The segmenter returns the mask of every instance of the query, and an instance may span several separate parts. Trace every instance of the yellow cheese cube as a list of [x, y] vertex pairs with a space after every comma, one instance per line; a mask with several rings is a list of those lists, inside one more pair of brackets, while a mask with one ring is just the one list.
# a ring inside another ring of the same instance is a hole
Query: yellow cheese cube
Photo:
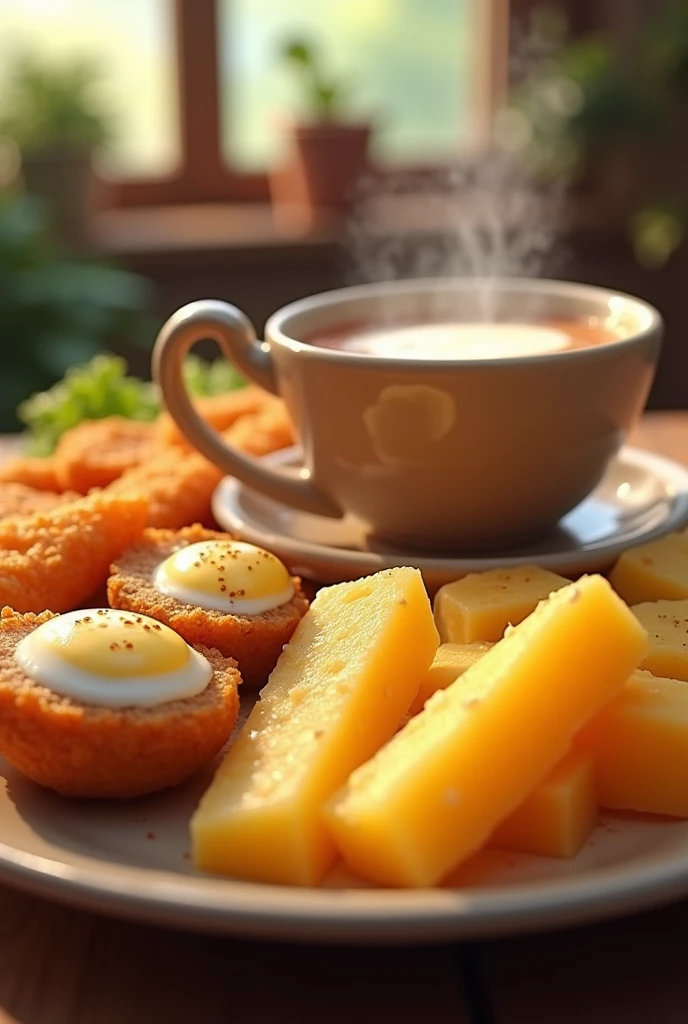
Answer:
[[[591, 755], [583, 750], [571, 751], [533, 791], [518, 809], [498, 827], [491, 840], [491, 845], [520, 850], [543, 856], [570, 858], [578, 852], [594, 828], [598, 810], [594, 779], [594, 767]], [[432, 664], [410, 709], [411, 714], [417, 714], [435, 691], [445, 689], [459, 678], [494, 645], [478, 641], [470, 644], [442, 644], [438, 649]]]
[[623, 553], [610, 573], [609, 578], [615, 590], [628, 604], [665, 599], [673, 600], [688, 598], [688, 536], [683, 533], [668, 533], [663, 537], [631, 549]]
[[[490, 844], [546, 856], [567, 858], [575, 856], [595, 826], [598, 809], [595, 789], [593, 759], [587, 752], [580, 750], [569, 753], [533, 791], [516, 811], [498, 827]], [[494, 645], [478, 641], [471, 644], [442, 644], [438, 649], [432, 664], [410, 709], [411, 714], [417, 714], [435, 691], [445, 689], [459, 678]]]
[[575, 744], [591, 752], [595, 760], [596, 781], [600, 805], [609, 808], [670, 815], [688, 819], [688, 681], [657, 677], [646, 671], [638, 671], [633, 674], [621, 693], [582, 730]]
[[499, 825], [490, 840], [490, 845], [529, 852], [541, 856], [571, 858], [577, 854], [593, 830], [597, 821], [598, 809], [593, 758], [586, 750], [572, 750], [532, 792], [513, 814]]
[[459, 580], [441, 587], [435, 596], [434, 610], [441, 641], [460, 644], [476, 641], [496, 641], [501, 638], [507, 625], [519, 623], [534, 610], [538, 603], [552, 592], [568, 584], [570, 580], [531, 565], [506, 570], [498, 569], [468, 575]]
[[688, 600], [681, 601], [662, 600], [635, 605], [631, 609], [648, 633], [649, 637], [649, 650], [640, 667], [658, 676], [688, 680]]
[[252, 880], [282, 884], [313, 885], [320, 880], [333, 859], [335, 849], [319, 814], [322, 802], [342, 784], [352, 770], [366, 760], [395, 732], [436, 652], [438, 639], [429, 600], [419, 571], [411, 568], [394, 568], [360, 580], [323, 589], [318, 594], [283, 653], [234, 745], [230, 748], [191, 822], [194, 864], [199, 868]]
[[479, 641], [469, 644], [457, 644], [445, 643], [439, 647], [431, 666], [421, 682], [418, 692], [411, 706], [410, 713], [415, 714], [421, 711], [428, 698], [437, 690], [445, 689], [468, 670], [475, 662], [494, 645], [490, 643]]
[[647, 636], [638, 621], [601, 576], [590, 576], [553, 593], [523, 622], [510, 631], [453, 685], [434, 694], [419, 713], [368, 762], [352, 773], [347, 784], [327, 804], [324, 813], [341, 854], [355, 871], [381, 885], [425, 886], [437, 883], [455, 866], [484, 844], [499, 823], [515, 810], [566, 753], [577, 730], [619, 691], [647, 650]]

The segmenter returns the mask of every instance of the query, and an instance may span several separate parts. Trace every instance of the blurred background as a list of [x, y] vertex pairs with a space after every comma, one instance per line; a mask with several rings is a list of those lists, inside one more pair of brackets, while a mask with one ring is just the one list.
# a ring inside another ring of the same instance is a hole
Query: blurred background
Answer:
[[688, 406], [688, 307], [688, 0], [562, 0], [552, 5], [515, 0], [123, 0], [0, 0], [0, 430], [15, 429], [17, 403], [104, 348], [123, 354], [133, 372], [146, 377], [155, 330], [176, 307], [195, 298], [222, 297], [242, 307], [260, 327], [275, 308], [298, 297], [363, 279], [427, 273], [540, 273], [615, 287], [644, 297], [659, 307], [667, 320], [667, 340], [651, 403], [655, 408]]

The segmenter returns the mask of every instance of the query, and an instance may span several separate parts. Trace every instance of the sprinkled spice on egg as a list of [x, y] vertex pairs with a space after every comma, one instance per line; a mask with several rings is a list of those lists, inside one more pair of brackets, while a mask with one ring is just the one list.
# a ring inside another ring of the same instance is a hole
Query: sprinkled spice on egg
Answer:
[[168, 627], [110, 609], [100, 609], [55, 615], [50, 612], [19, 614], [5, 607], [0, 615], [0, 752], [13, 767], [39, 784], [69, 796], [123, 798], [149, 793], [181, 782], [209, 762], [226, 742], [237, 719], [239, 674], [235, 661], [199, 644], [194, 649]]
[[299, 581], [274, 554], [246, 543], [236, 541], [228, 535], [194, 526], [180, 531], [146, 529], [142, 540], [117, 559], [108, 582], [108, 598], [111, 606], [131, 612], [141, 612], [170, 626], [190, 643], [201, 643], [214, 647], [238, 661], [243, 680], [250, 685], [262, 685], [309, 606]]

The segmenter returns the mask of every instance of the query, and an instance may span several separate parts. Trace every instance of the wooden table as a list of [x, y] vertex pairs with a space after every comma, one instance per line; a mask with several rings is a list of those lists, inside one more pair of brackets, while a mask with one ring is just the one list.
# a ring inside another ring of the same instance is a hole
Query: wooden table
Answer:
[[[268, 944], [184, 934], [74, 911], [0, 887], [0, 1023], [41, 1024], [276, 1024], [293, 1021], [302, 1024], [408, 1024], [684, 1024], [688, 1019], [688, 902], [597, 926], [498, 941], [409, 948], [333, 948]], [[688, 463], [688, 413], [656, 413], [643, 420], [633, 442]]]

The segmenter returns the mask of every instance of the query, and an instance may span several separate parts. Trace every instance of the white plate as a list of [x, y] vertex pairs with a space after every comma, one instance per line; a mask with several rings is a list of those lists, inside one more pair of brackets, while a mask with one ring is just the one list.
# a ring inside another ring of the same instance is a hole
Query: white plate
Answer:
[[[69, 801], [33, 785], [0, 761], [0, 880], [75, 905], [177, 927], [272, 939], [343, 942], [412, 942], [501, 935], [580, 923], [649, 907], [688, 894], [688, 822], [628, 815], [605, 815], [578, 858], [559, 861], [488, 849], [458, 871], [443, 889], [412, 891], [377, 890], [366, 886], [338, 866], [319, 890], [258, 885], [199, 875], [189, 861], [188, 820], [210, 779], [211, 768], [179, 788], [145, 799], [119, 803]], [[586, 568], [612, 558], [625, 546], [683, 525], [688, 517], [688, 474], [673, 462], [626, 448], [592, 500], [569, 517], [582, 540], [578, 546], [510, 556], [512, 560], [534, 559], [546, 565]], [[307, 562], [319, 570], [339, 553], [344, 560], [330, 570], [358, 574], [395, 562], [381, 552], [339, 549], [320, 543], [321, 551]], [[505, 560], [422, 559], [417, 562], [435, 580]], [[225, 481], [217, 495], [216, 512], [226, 507], [227, 494], [243, 509], [268, 503]], [[301, 552], [309, 542], [283, 533], [255, 538], [280, 551], [279, 539]], [[296, 515], [278, 507], [272, 511], [272, 528]], [[324, 530], [342, 529], [340, 525], [318, 521]]]
[[648, 907], [688, 893], [688, 822], [611, 815], [604, 818], [579, 856], [571, 861], [557, 861], [495, 850], [486, 850], [452, 879], [453, 888], [412, 891], [377, 890], [365, 887], [340, 869], [335, 869], [322, 889], [293, 889], [245, 883], [196, 874], [188, 859], [188, 819], [209, 777], [208, 773], [173, 791], [137, 801], [117, 803], [68, 801], [29, 783], [0, 762], [0, 879], [13, 885], [78, 906], [183, 928], [274, 939], [344, 942], [413, 942], [500, 935], [579, 923]]
[[[293, 510], [247, 488], [233, 478], [225, 478], [215, 492], [213, 510], [216, 520], [226, 529], [279, 555], [296, 574], [325, 583], [341, 582], [393, 566], [412, 564], [421, 570], [430, 591], [469, 572], [533, 563], [568, 576], [607, 569], [625, 549], [686, 525], [688, 521], [688, 471], [676, 462], [633, 447], [625, 447], [611, 464], [596, 491], [562, 520], [558, 529], [537, 544], [478, 557], [436, 556], [374, 544], [355, 519], [333, 520]], [[274, 466], [299, 466], [299, 450], [290, 449], [268, 456]]]

